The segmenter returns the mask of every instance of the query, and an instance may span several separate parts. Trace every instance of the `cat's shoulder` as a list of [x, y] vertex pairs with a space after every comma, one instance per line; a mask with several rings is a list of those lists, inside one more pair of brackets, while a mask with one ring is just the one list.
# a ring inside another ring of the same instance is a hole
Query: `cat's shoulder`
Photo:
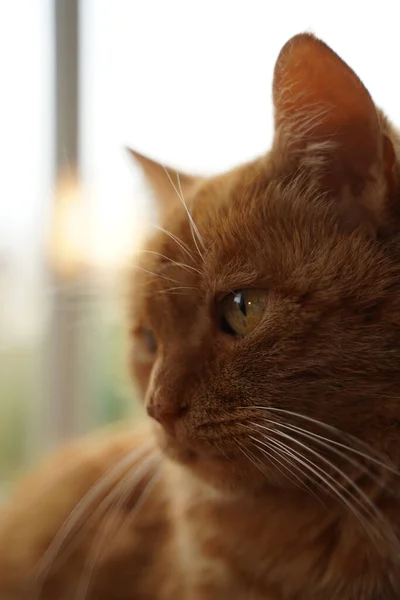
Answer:
[[10, 496], [12, 500], [10, 507], [15, 511], [20, 504], [25, 505], [29, 500], [37, 502], [41, 497], [44, 501], [62, 488], [64, 501], [68, 504], [68, 499], [75, 495], [81, 497], [85, 489], [97, 482], [115, 467], [115, 481], [118, 481], [118, 467], [120, 477], [131, 466], [143, 459], [154, 450], [155, 445], [149, 428], [123, 425], [98, 431], [88, 436], [66, 443], [45, 457], [36, 469], [30, 470], [28, 475], [20, 477], [12, 488]]
[[[92, 535], [91, 519], [94, 530], [100, 519], [94, 518], [96, 511], [108, 513], [118, 500], [121, 516], [130, 512], [150, 484], [156, 472], [159, 461], [151, 433], [147, 428], [117, 427], [65, 445], [54, 453], [38, 468], [17, 482], [0, 512], [0, 592], [9, 581], [13, 589], [13, 582], [24, 579], [24, 575], [33, 570], [46, 555], [48, 548], [57, 555], [54, 549], [57, 544], [63, 545], [85, 526], [88, 544]], [[123, 489], [131, 490], [121, 501]]]

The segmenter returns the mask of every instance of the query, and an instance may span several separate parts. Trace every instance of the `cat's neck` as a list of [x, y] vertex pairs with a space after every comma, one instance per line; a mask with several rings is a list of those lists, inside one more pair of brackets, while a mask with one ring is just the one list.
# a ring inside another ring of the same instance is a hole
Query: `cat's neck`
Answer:
[[[358, 506], [354, 513], [328, 496], [320, 497], [304, 490], [280, 489], [266, 486], [256, 493], [217, 489], [197, 478], [189, 471], [177, 465], [169, 465], [169, 483], [173, 482], [171, 496], [172, 511], [176, 530], [176, 538], [180, 553], [193, 571], [193, 565], [198, 565], [197, 580], [223, 581], [225, 572], [227, 580], [237, 571], [250, 581], [254, 579], [254, 568], [259, 574], [259, 564], [269, 574], [265, 582], [260, 580], [260, 599], [270, 592], [270, 585], [281, 586], [287, 577], [287, 573], [293, 573], [293, 584], [297, 590], [307, 590], [316, 572], [322, 569], [332, 582], [339, 581], [343, 574], [348, 573], [349, 579], [370, 568], [372, 581], [388, 564], [376, 544], [370, 537], [373, 527], [362, 515]], [[241, 597], [246, 597], [248, 590], [243, 588]], [[321, 566], [321, 556], [325, 557], [327, 563]], [[326, 590], [331, 590], [328, 578]]]

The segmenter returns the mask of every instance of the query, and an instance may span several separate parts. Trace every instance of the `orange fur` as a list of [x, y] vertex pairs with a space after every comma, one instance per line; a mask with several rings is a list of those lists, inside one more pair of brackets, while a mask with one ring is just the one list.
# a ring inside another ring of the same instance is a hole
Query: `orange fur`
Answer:
[[[394, 600], [400, 597], [400, 527], [399, 506], [400, 432], [400, 317], [399, 138], [355, 74], [324, 43], [305, 33], [290, 40], [279, 56], [274, 81], [276, 135], [269, 155], [210, 180], [180, 176], [135, 153], [160, 203], [163, 228], [151, 237], [132, 278], [131, 312], [131, 371], [140, 384], [148, 413], [160, 422], [142, 433], [112, 432], [65, 450], [17, 491], [0, 524], [0, 598], [52, 600], [77, 597], [96, 600], [248, 599], [261, 600]], [[266, 308], [257, 327], [241, 339], [222, 329], [221, 301], [229, 292], [249, 288], [266, 290]], [[156, 338], [156, 353], [149, 342], [149, 331]]]

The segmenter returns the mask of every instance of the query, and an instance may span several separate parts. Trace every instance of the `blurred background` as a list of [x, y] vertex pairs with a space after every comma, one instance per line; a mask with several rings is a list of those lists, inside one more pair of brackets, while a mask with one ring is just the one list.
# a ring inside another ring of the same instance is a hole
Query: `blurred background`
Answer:
[[396, 124], [400, 124], [400, 88], [397, 20], [398, 2], [296, 2], [260, 0], [204, 0], [200, 2], [149, 0], [0, 0], [0, 487], [62, 441], [135, 413], [135, 394], [125, 373], [124, 303], [126, 271], [145, 230], [154, 222], [154, 211], [139, 171], [129, 160], [123, 148], [127, 145], [160, 161], [189, 172], [208, 174], [219, 172], [264, 152], [272, 139], [271, 85], [274, 62], [281, 47], [290, 36], [303, 30], [311, 30], [332, 46], [356, 70], [375, 98]]

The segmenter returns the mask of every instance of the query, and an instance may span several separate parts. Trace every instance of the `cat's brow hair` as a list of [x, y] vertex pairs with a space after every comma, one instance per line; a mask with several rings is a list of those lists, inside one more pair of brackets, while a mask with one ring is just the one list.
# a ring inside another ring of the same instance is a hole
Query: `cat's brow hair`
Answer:
[[156, 290], [155, 292], [148, 292], [147, 296], [160, 295], [185, 295], [185, 293], [181, 291], [184, 290], [191, 290], [197, 292], [199, 292], [199, 288], [191, 286], [175, 286], [177, 287], [173, 287], [160, 290]]
[[168, 261], [167, 265], [171, 264], [171, 265], [183, 268], [185, 270], [191, 270], [201, 275], [202, 275], [202, 272], [198, 269], [188, 264], [176, 261], [169, 257], [159, 252], [147, 249], [144, 249], [140, 251], [141, 253], [150, 254], [166, 259]]
[[140, 298], [150, 298], [155, 296], [173, 294], [178, 294], [178, 291], [187, 290], [191, 290], [198, 293], [202, 290], [198, 287], [192, 286], [173, 286], [154, 290], [149, 288], [152, 281], [148, 280], [143, 282], [140, 284], [136, 284], [134, 288], [135, 293], [140, 293]]
[[[180, 197], [182, 201], [184, 207], [190, 219], [191, 226], [196, 234], [197, 237], [199, 241], [203, 248], [204, 249], [205, 247], [204, 242], [196, 224], [195, 223], [193, 218], [187, 206], [184, 196], [181, 184], [179, 171], [178, 173], [177, 171], [176, 174], [178, 185]], [[201, 252], [200, 255], [202, 256]]]
[[204, 243], [197, 226], [189, 210], [186, 202], [184, 197], [180, 181], [179, 173], [176, 173], [177, 177], [178, 184], [179, 190], [176, 186], [172, 179], [167, 167], [163, 164], [163, 168], [172, 186], [184, 208], [188, 218], [192, 236], [196, 249], [199, 255], [204, 263], [204, 257], [201, 250], [200, 251], [199, 242], [204, 250]]
[[137, 265], [133, 265], [133, 268], [137, 270], [152, 276], [156, 278], [160, 278], [167, 281], [178, 284], [180, 283], [180, 281], [163, 275], [157, 272], [151, 271], [147, 269], [141, 267]]
[[187, 244], [186, 244], [179, 238], [174, 234], [168, 230], [158, 225], [154, 225], [154, 228], [162, 232], [168, 236], [174, 241], [175, 241], [180, 248], [194, 261], [194, 257]]

